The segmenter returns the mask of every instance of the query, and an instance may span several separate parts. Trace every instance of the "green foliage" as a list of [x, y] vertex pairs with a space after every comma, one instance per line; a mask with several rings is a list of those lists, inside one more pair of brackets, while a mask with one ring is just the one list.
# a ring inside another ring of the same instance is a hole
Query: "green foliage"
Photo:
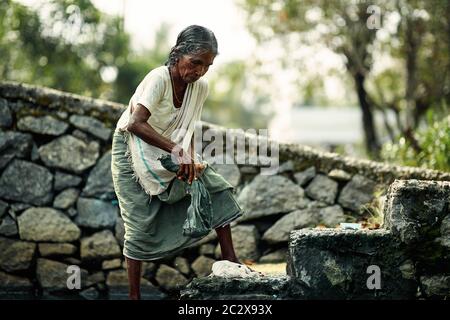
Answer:
[[117, 59], [125, 57], [128, 53], [129, 36], [122, 31], [120, 18], [102, 14], [89, 0], [48, 0], [40, 4], [45, 10], [36, 10], [10, 0], [1, 2], [0, 9], [0, 15], [3, 19], [0, 31], [0, 48], [3, 58], [0, 64], [0, 77], [4, 79], [43, 85], [88, 96], [98, 97], [109, 85], [102, 80], [101, 75], [102, 68], [116, 65]]
[[[0, 3], [0, 54], [3, 58], [0, 62], [0, 78], [46, 86], [91, 97], [106, 99], [127, 104], [137, 85], [150, 70], [164, 63], [168, 52], [167, 36], [169, 27], [164, 24], [157, 30], [153, 49], [137, 53], [132, 51], [130, 43], [130, 35], [123, 30], [123, 22], [121, 17], [108, 15], [100, 11], [88, 0], [42, 0], [38, 8], [25, 6], [12, 0], [5, 0]], [[105, 79], [101, 76], [107, 69], [114, 74], [110, 79]]]
[[[374, 1], [318, 0], [288, 0], [282, 1], [258, 0], [240, 0], [241, 5], [247, 13], [247, 25], [249, 29], [261, 43], [277, 38], [296, 43], [292, 47], [323, 45], [342, 57], [347, 70], [347, 77], [354, 80], [356, 85], [353, 90], [359, 101], [362, 110], [365, 114], [363, 123], [368, 153], [378, 156], [378, 135], [381, 131], [367, 119], [372, 110], [393, 111], [397, 122], [390, 124], [383, 123], [391, 139], [398, 132], [406, 132], [417, 129], [428, 109], [432, 109], [441, 104], [450, 104], [450, 48], [449, 43], [450, 17], [450, 2], [446, 0], [378, 0]], [[305, 100], [318, 95], [316, 92], [321, 90], [320, 82], [311, 81], [302, 75], [311, 72], [310, 67], [293, 58], [288, 49], [286, 58], [291, 66], [301, 74]], [[380, 30], [369, 29], [366, 24], [370, 15], [367, 10], [372, 4], [380, 8]], [[446, 159], [436, 159], [435, 167], [445, 166]], [[410, 159], [414, 162], [414, 156], [405, 155], [403, 159]]]
[[388, 143], [383, 146], [382, 153], [383, 159], [402, 165], [413, 166], [444, 171], [450, 171], [450, 115], [446, 115], [443, 119], [434, 113], [430, 109], [427, 114], [427, 125], [416, 132], [415, 137], [418, 140], [421, 150], [417, 153], [405, 137], [401, 137], [397, 143]]
[[129, 53], [125, 57], [121, 57], [117, 61], [116, 66], [118, 70], [117, 78], [112, 85], [112, 91], [103, 97], [106, 99], [116, 101], [127, 104], [138, 85], [149, 71], [163, 64], [166, 60], [170, 50], [168, 42], [169, 25], [162, 24], [159, 30], [156, 31], [155, 41], [152, 48], [137, 53], [128, 48]]
[[[29, 7], [12, 0], [1, 0], [0, 6], [0, 79], [16, 81], [45, 86], [90, 97], [105, 99], [127, 104], [139, 83], [149, 71], [164, 64], [171, 48], [168, 42], [169, 25], [163, 23], [155, 32], [155, 38], [151, 48], [137, 52], [132, 49], [130, 36], [123, 28], [123, 21], [121, 17], [106, 14], [98, 10], [90, 0], [42, 0], [37, 2], [38, 6]], [[267, 115], [255, 109], [263, 102], [264, 98], [253, 98], [251, 104], [242, 103], [242, 97], [246, 90], [245, 71], [246, 65], [241, 62], [232, 62], [216, 70], [211, 70], [207, 76], [211, 78], [209, 97], [204, 108], [203, 120], [226, 126], [259, 128], [266, 126]]]
[[260, 92], [252, 96], [251, 105], [248, 105], [243, 102], [243, 96], [246, 92], [251, 90], [249, 85], [246, 71], [248, 67], [243, 61], [234, 61], [208, 73], [210, 94], [203, 109], [202, 120], [229, 127], [240, 128], [253, 128], [258, 129], [267, 127], [267, 120], [271, 114], [265, 114], [259, 106], [267, 102], [267, 98]]

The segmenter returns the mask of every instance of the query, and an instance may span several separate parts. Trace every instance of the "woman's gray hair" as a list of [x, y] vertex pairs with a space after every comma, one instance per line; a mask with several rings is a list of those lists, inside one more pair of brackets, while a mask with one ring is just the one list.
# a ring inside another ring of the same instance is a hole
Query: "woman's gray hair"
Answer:
[[210, 30], [204, 27], [196, 25], [189, 26], [179, 33], [176, 44], [171, 50], [168, 59], [165, 64], [166, 66], [170, 66], [174, 65], [181, 56], [187, 54], [195, 54], [201, 52], [210, 52], [215, 55], [218, 55], [218, 50], [217, 41], [213, 32]]

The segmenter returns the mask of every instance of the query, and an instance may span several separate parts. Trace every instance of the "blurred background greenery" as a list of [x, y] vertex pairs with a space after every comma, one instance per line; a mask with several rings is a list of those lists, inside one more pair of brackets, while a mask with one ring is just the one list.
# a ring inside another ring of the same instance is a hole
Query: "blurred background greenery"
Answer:
[[[350, 106], [358, 113], [361, 126], [360, 140], [353, 143], [352, 153], [344, 144], [327, 145], [329, 150], [376, 160], [450, 171], [450, 123], [449, 112], [450, 88], [450, 0], [380, 0], [376, 1], [334, 0], [238, 0], [233, 3], [243, 12], [246, 28], [255, 40], [256, 48], [249, 59], [236, 59], [220, 65], [209, 76], [210, 94], [204, 108], [203, 120], [234, 128], [267, 128], [275, 116], [284, 113], [296, 123], [293, 111], [321, 107], [339, 112], [343, 106]], [[0, 79], [12, 80], [46, 86], [91, 97], [106, 99], [126, 104], [140, 81], [151, 69], [164, 63], [172, 44], [169, 40], [170, 24], [162, 23], [154, 32], [154, 39], [150, 47], [138, 50], [132, 47], [132, 35], [124, 28], [124, 16], [109, 14], [99, 9], [91, 0], [40, 0], [33, 6], [25, 5], [23, 1], [1, 0], [0, 5]], [[286, 102], [277, 94], [279, 90], [273, 85], [277, 78], [292, 89], [284, 94], [290, 98]], [[326, 78], [338, 83], [339, 99], [328, 93]], [[278, 127], [273, 127], [281, 138], [289, 127], [281, 121]], [[305, 56], [305, 52], [317, 59], [321, 68], [317, 68]], [[264, 55], [276, 49], [279, 54], [268, 58]], [[321, 137], [325, 149], [327, 138], [324, 132]], [[329, 116], [325, 110], [323, 121]], [[328, 54], [319, 55], [319, 50]], [[323, 67], [327, 61], [330, 67]], [[378, 114], [380, 122], [375, 121]]]

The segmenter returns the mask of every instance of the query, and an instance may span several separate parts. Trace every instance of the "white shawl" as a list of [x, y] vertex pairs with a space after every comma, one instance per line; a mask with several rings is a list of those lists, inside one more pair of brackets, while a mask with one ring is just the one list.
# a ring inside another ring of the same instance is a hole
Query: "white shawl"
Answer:
[[[163, 168], [158, 158], [169, 153], [159, 148], [149, 144], [133, 134], [129, 133], [128, 140], [129, 156], [131, 156], [132, 165], [135, 177], [147, 194], [152, 195], [157, 195], [165, 191], [176, 174]], [[200, 121], [202, 108], [208, 92], [207, 83], [203, 81], [197, 81], [188, 85], [181, 108], [174, 120], [169, 124], [168, 128], [160, 134], [182, 146], [184, 152], [191, 152], [190, 144], [195, 128], [196, 123]], [[199, 159], [199, 155], [194, 152], [196, 159]]]

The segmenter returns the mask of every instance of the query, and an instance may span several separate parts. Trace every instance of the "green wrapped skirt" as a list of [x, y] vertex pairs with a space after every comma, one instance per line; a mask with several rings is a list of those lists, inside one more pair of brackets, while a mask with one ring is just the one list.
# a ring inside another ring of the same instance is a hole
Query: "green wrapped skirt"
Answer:
[[[121, 216], [124, 222], [125, 230], [123, 254], [129, 258], [144, 261], [156, 260], [176, 253], [198, 242], [201, 238], [192, 238], [183, 235], [183, 224], [186, 219], [186, 214], [191, 200], [190, 195], [185, 192], [185, 182], [174, 178], [167, 190], [158, 196], [151, 196], [146, 193], [136, 180], [127, 153], [127, 142], [126, 133], [116, 130], [113, 136], [111, 169], [115, 192], [118, 200]], [[210, 193], [213, 211], [213, 229], [224, 226], [241, 216], [243, 212], [233, 195], [233, 187], [219, 174], [212, 167], [207, 166], [202, 175], [205, 186]]]

